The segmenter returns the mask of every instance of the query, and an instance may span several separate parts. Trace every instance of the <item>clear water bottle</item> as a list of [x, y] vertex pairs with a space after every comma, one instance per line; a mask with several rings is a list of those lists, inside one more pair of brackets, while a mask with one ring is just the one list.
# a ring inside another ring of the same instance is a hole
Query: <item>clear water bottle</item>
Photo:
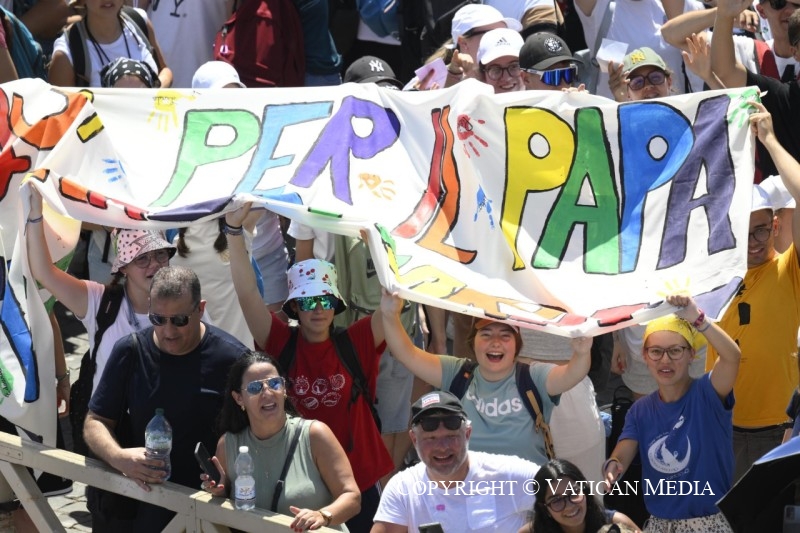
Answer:
[[165, 417], [163, 408], [157, 408], [155, 414], [146, 427], [145, 434], [145, 446], [146, 450], [145, 454], [148, 459], [156, 459], [164, 461], [166, 474], [165, 480], [170, 478], [171, 470], [170, 455], [172, 447], [172, 430], [171, 426]]
[[236, 473], [235, 488], [235, 505], [236, 509], [245, 510], [252, 510], [255, 506], [256, 493], [255, 488], [255, 480], [253, 476], [254, 466], [252, 458], [249, 453], [249, 448], [246, 446], [240, 446], [238, 455], [235, 462], [234, 468]]

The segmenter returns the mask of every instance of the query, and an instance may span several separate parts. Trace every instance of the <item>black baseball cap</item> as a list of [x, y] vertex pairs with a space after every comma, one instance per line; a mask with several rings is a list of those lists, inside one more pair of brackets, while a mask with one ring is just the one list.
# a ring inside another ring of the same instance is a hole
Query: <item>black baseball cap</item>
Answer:
[[374, 56], [363, 56], [351, 64], [347, 69], [343, 78], [343, 82], [366, 83], [373, 83], [390, 88], [403, 89], [403, 84], [396, 77], [393, 70], [386, 61]]
[[466, 417], [463, 407], [459, 399], [451, 393], [444, 391], [436, 391], [424, 395], [417, 400], [411, 407], [412, 416], [411, 423], [412, 425], [425, 415], [437, 411], [446, 411]]
[[540, 32], [527, 37], [520, 51], [519, 59], [520, 67], [526, 69], [545, 70], [558, 63], [565, 61], [576, 62], [566, 42], [560, 37], [554, 34], [546, 32]]

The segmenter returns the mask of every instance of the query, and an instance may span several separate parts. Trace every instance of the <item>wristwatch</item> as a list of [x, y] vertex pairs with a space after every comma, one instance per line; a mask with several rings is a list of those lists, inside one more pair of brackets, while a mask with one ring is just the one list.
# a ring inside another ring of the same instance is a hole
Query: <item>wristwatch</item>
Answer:
[[333, 518], [333, 514], [330, 511], [326, 510], [319, 510], [319, 512], [323, 517], [325, 521], [324, 527], [328, 527], [330, 525]]

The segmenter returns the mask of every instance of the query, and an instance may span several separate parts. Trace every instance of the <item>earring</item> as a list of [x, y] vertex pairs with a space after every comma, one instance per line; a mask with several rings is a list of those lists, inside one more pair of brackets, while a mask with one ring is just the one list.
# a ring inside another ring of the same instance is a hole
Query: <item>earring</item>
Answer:
[[240, 405], [241, 410], [244, 411], [245, 411], [245, 407], [244, 405]]

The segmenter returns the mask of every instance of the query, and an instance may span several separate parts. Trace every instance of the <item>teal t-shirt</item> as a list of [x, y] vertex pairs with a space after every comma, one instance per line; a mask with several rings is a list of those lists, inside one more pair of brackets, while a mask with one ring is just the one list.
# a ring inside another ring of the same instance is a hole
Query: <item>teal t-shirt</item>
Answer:
[[[502, 381], [491, 382], [484, 379], [478, 366], [462, 401], [466, 414], [472, 425], [469, 449], [496, 454], [514, 455], [541, 465], [548, 461], [545, 450], [543, 435], [535, 430], [534, 422], [525, 406], [516, 386], [514, 370]], [[548, 424], [554, 406], [559, 404], [560, 396], [549, 396], [546, 392], [546, 379], [555, 365], [544, 363], [536, 363], [530, 367], [531, 377], [540, 394], [542, 402], [541, 409]], [[442, 390], [448, 390], [452, 381], [466, 359], [440, 355], [442, 370]]]

